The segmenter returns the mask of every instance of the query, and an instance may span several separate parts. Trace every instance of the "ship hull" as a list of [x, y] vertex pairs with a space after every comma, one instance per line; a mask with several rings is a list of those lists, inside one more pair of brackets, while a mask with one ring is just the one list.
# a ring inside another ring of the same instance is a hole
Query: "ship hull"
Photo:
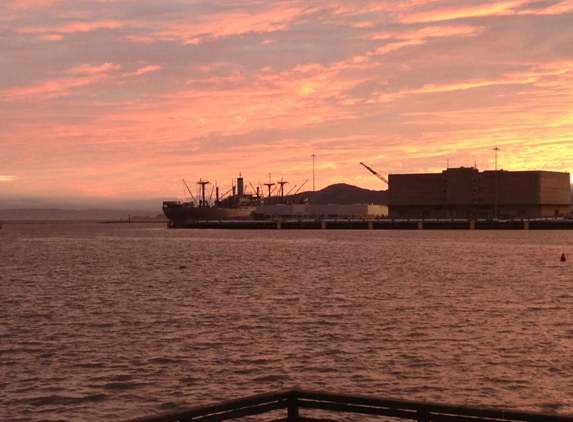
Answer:
[[163, 203], [163, 211], [165, 215], [169, 220], [169, 227], [182, 228], [198, 221], [244, 220], [252, 219], [257, 207], [251, 206], [236, 208], [214, 207], [200, 207], [192, 205], [188, 203], [170, 202]]

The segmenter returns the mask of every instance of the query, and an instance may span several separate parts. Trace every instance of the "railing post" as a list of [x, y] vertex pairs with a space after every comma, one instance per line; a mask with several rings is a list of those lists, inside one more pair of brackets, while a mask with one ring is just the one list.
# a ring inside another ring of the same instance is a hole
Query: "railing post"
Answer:
[[287, 418], [288, 422], [298, 422], [299, 420], [298, 398], [296, 392], [293, 391], [288, 394], [287, 409], [288, 415], [287, 413]]

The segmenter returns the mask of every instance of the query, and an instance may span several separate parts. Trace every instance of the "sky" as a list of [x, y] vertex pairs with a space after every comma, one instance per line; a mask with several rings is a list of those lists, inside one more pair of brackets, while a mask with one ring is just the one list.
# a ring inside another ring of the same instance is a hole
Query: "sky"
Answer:
[[329, 1], [217, 0], [1, 0], [0, 5], [0, 198], [37, 196], [99, 199], [188, 198], [183, 179], [195, 194], [199, 179], [209, 181], [225, 193], [240, 174], [251, 186], [286, 180], [285, 192], [318, 189], [338, 182], [375, 190], [387, 189], [387, 185], [359, 164], [363, 162], [382, 175], [441, 171], [448, 167], [476, 167], [481, 170], [501, 169], [573, 172], [573, 0], [473, 0]]

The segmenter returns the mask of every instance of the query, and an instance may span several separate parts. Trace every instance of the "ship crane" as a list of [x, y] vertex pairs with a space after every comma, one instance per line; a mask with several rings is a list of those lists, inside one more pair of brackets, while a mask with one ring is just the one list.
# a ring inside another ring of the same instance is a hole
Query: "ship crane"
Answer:
[[297, 184], [295, 184], [287, 193], [286, 195], [289, 196], [293, 190], [297, 187]]
[[260, 190], [260, 186], [257, 186], [256, 189], [250, 181], [249, 183], [250, 185], [253, 190], [253, 192], [257, 192], [255, 194], [258, 202], [259, 199], [260, 201], [261, 195]]
[[359, 163], [364, 166], [367, 169], [373, 174], [383, 181], [388, 185], [389, 185], [389, 183], [387, 179], [382, 176], [374, 170], [365, 164], [361, 162]]
[[234, 191], [235, 187], [234, 186], [231, 188], [223, 194], [220, 198], [220, 200], [223, 200], [224, 199], [233, 192], [233, 197], [234, 195]]
[[296, 195], [300, 190], [305, 185], [308, 180], [307, 178], [304, 183], [295, 191], [293, 195]]
[[[211, 206], [212, 200], [213, 192], [215, 189], [216, 185], [213, 185], [211, 191], [210, 196], [209, 194], [209, 199], [207, 203], [208, 206]], [[218, 196], [218, 186], [217, 189], [217, 198]]]
[[182, 179], [184, 184], [188, 191], [191, 196], [192, 199], [196, 206], [198, 206], [199, 205], [193, 194], [189, 188], [189, 187], [184, 179]]

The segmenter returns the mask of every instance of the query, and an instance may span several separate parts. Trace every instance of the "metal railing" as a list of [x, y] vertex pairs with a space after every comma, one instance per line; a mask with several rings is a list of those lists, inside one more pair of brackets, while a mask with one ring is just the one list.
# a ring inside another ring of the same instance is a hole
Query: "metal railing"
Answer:
[[[300, 390], [288, 390], [279, 392], [258, 395], [151, 417], [134, 419], [125, 422], [218, 422], [227, 420], [244, 418], [250, 416], [266, 414], [269, 418], [261, 417], [257, 420], [269, 422], [333, 422], [338, 419], [331, 417], [342, 414], [368, 415], [372, 417], [385, 417], [385, 420], [411, 420], [419, 422], [493, 422], [512, 421], [535, 422], [573, 422], [573, 416], [524, 412], [472, 407], [465, 407], [410, 401], [357, 396], [342, 395]], [[312, 413], [312, 410], [321, 412], [319, 417], [307, 415], [303, 413]], [[352, 420], [363, 420], [359, 416]]]

